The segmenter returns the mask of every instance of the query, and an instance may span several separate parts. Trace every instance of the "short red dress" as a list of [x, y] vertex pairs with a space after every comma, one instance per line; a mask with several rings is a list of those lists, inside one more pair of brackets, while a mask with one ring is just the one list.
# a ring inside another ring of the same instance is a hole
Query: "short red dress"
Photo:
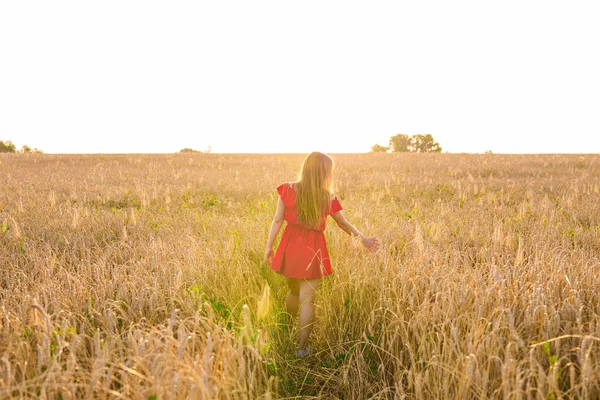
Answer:
[[298, 211], [295, 206], [296, 202], [295, 184], [291, 183], [285, 183], [276, 188], [286, 208], [284, 217], [287, 224], [271, 264], [271, 269], [289, 278], [300, 278], [311, 279], [320, 278], [330, 275], [332, 271], [324, 233], [327, 216], [343, 209], [336, 197], [333, 197], [328, 213], [322, 217], [322, 221], [318, 229], [307, 229], [298, 222]]

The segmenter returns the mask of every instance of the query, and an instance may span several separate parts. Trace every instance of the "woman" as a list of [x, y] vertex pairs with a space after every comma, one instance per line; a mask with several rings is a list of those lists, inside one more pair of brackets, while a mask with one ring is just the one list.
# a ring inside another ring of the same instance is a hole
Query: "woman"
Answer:
[[[379, 239], [364, 236], [343, 217], [341, 205], [332, 191], [334, 162], [328, 155], [318, 152], [313, 152], [306, 157], [303, 163], [299, 181], [281, 184], [277, 189], [279, 195], [276, 212], [271, 225], [265, 255], [265, 260], [273, 270], [285, 276], [289, 290], [286, 297], [286, 309], [294, 318], [300, 309], [298, 348], [298, 357], [302, 358], [310, 353], [310, 348], [305, 344], [311, 331], [314, 318], [314, 302], [320, 279], [331, 274], [332, 271], [324, 233], [327, 215], [331, 215], [339, 227], [350, 235], [358, 236], [364, 246], [373, 252], [379, 249]], [[288, 221], [276, 253], [273, 252], [273, 245], [284, 221]]]

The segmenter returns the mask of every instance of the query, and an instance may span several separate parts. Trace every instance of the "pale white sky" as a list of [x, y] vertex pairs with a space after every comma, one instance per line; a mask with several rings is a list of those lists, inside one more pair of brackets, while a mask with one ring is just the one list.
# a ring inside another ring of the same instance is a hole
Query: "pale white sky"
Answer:
[[431, 133], [446, 152], [600, 152], [600, 58], [598, 52], [600, 5], [597, 1], [386, 1], [126, 1], [43, 1], [0, 1], [0, 139], [43, 149], [47, 153], [175, 152], [185, 147], [203, 149], [211, 145], [214, 152], [366, 152], [375, 143], [386, 144], [393, 134]]

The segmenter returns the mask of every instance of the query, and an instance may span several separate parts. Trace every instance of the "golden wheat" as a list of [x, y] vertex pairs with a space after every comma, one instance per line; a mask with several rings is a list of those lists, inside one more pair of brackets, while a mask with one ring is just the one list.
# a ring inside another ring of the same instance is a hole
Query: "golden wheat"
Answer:
[[295, 329], [283, 311], [284, 281], [261, 263], [269, 225], [276, 203], [276, 185], [295, 178], [303, 155], [33, 155], [1, 155], [0, 161], [0, 397], [69, 399], [76, 398], [339, 398], [458, 399], [517, 398], [600, 398], [600, 300], [598, 295], [600, 240], [598, 212], [600, 185], [600, 156], [536, 155], [375, 154], [336, 155], [336, 190], [349, 220], [366, 234], [378, 236], [384, 248], [373, 256], [331, 224], [326, 232], [335, 274], [322, 282], [317, 302], [317, 322], [310, 340], [317, 353], [305, 360], [294, 359]]

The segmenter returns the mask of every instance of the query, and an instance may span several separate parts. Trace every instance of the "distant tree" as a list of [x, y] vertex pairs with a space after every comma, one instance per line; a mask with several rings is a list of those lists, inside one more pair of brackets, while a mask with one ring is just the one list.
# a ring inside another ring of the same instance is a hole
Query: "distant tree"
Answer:
[[418, 134], [411, 137], [412, 149], [413, 152], [441, 152], [442, 150], [441, 146], [436, 142], [431, 134]]
[[376, 144], [372, 146], [371, 149], [372, 152], [387, 152], [389, 148], [378, 144]]
[[404, 134], [398, 134], [390, 137], [389, 147], [395, 152], [408, 152], [412, 151], [412, 143], [411, 139], [408, 135]]
[[431, 134], [419, 134], [411, 136], [404, 134], [398, 134], [391, 137], [390, 136], [389, 147], [384, 147], [378, 144], [371, 147], [372, 152], [381, 152], [391, 150], [394, 152], [442, 152], [442, 147], [436, 142]]
[[42, 151], [36, 148], [32, 148], [26, 145], [23, 145], [20, 151], [22, 153], [43, 153]]
[[17, 150], [15, 145], [10, 141], [5, 141], [7, 142], [1, 141], [0, 142], [0, 153], [15, 153]]
[[212, 149], [210, 145], [206, 148], [207, 149], [201, 151], [190, 148], [185, 148], [181, 150], [180, 149], [180, 153], [201, 153], [199, 152], [206, 153], [211, 153], [212, 151]]

